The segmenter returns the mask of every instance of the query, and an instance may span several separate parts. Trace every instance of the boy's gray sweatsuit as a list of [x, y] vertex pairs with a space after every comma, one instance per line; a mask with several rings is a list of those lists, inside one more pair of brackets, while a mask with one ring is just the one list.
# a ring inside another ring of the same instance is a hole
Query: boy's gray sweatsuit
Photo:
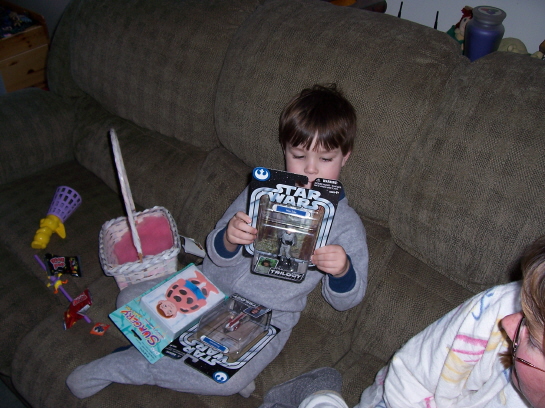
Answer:
[[[207, 255], [202, 266], [203, 273], [227, 295], [236, 293], [273, 310], [271, 324], [281, 329], [280, 333], [259, 353], [228, 381], [220, 384], [181, 361], [164, 357], [152, 365], [134, 346], [124, 351], [116, 352], [75, 369], [67, 379], [67, 385], [76, 397], [83, 398], [93, 395], [113, 382], [138, 385], [143, 384], [154, 385], [178, 391], [206, 395], [230, 395], [238, 393], [250, 384], [257, 376], [283, 349], [306, 304], [307, 296], [322, 279], [322, 295], [334, 308], [341, 311], [349, 309], [360, 303], [365, 293], [367, 281], [368, 254], [365, 230], [359, 217], [344, 197], [339, 201], [328, 243], [342, 246], [350, 258], [355, 278], [351, 289], [341, 293], [334, 291], [330, 286], [336, 278], [309, 268], [304, 282], [296, 283], [250, 273], [252, 257], [241, 247], [229, 257], [221, 256], [226, 253], [222, 240], [224, 231], [230, 219], [239, 211], [248, 212], [248, 188], [246, 188], [227, 210], [207, 239]], [[120, 307], [161, 281], [163, 277], [130, 286], [119, 294], [116, 304]]]

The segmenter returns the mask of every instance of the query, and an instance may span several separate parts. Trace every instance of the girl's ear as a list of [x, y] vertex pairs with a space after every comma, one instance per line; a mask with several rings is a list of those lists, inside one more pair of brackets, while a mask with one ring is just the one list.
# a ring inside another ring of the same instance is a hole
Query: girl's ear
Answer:
[[346, 163], [351, 154], [351, 151], [350, 151], [345, 155], [343, 157], [342, 162], [342, 166], [343, 168]]

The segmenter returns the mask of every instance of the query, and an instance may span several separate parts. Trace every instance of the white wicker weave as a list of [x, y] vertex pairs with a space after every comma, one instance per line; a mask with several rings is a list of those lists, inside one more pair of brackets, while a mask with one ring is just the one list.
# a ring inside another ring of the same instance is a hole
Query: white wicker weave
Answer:
[[123, 235], [129, 231], [129, 224], [126, 217], [120, 217], [106, 222], [102, 227], [99, 236], [99, 251], [100, 261], [105, 274], [114, 277], [120, 289], [123, 289], [129, 285], [141, 281], [171, 274], [178, 271], [177, 256], [181, 249], [181, 243], [174, 219], [166, 208], [158, 206], [136, 213], [136, 224], [141, 223], [147, 216], [164, 216], [168, 220], [173, 237], [174, 244], [171, 248], [156, 255], [144, 255], [142, 262], [138, 261], [130, 262], [119, 264], [113, 250], [116, 243], [120, 240]]
[[[114, 277], [120, 289], [124, 289], [130, 284], [145, 280], [170, 274], [178, 270], [177, 256], [181, 249], [181, 243], [176, 224], [171, 214], [166, 208], [158, 206], [136, 213], [118, 142], [115, 132], [112, 128], [110, 132], [117, 170], [127, 213], [127, 217], [121, 217], [108, 221], [102, 226], [99, 236], [99, 258], [105, 274]], [[174, 245], [169, 249], [155, 255], [143, 255], [140, 240], [135, 226], [149, 216], [162, 216], [167, 219], [171, 230]], [[128, 231], [130, 232], [139, 257], [138, 261], [119, 264], [114, 252], [114, 247]]]

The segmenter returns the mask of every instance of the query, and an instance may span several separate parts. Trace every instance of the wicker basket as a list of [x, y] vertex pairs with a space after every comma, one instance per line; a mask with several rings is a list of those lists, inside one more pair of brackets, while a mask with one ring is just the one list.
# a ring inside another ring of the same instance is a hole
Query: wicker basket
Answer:
[[[174, 219], [166, 208], [158, 206], [139, 212], [135, 211], [134, 204], [127, 179], [116, 134], [113, 128], [110, 132], [118, 174], [125, 205], [127, 212], [127, 217], [121, 217], [108, 221], [102, 226], [99, 236], [99, 258], [105, 274], [114, 277], [121, 290], [131, 284], [150, 279], [171, 274], [178, 270], [177, 256], [181, 249], [181, 242]], [[161, 216], [167, 219], [171, 230], [174, 246], [158, 254], [143, 256], [140, 239], [135, 226], [149, 216]], [[114, 247], [121, 239], [130, 230], [139, 259], [138, 261], [119, 264], [114, 253]]]

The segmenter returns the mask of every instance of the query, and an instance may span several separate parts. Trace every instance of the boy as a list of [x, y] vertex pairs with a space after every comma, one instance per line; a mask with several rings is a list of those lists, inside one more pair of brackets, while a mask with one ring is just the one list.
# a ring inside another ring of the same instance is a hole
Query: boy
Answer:
[[[67, 379], [68, 388], [79, 398], [91, 396], [113, 382], [156, 385], [174, 390], [204, 395], [231, 395], [237, 393], [248, 397], [253, 391], [255, 378], [282, 350], [305, 307], [308, 294], [322, 281], [322, 295], [337, 310], [346, 310], [360, 303], [366, 290], [368, 254], [364, 228], [358, 215], [348, 204], [343, 194], [339, 202], [327, 245], [316, 250], [311, 259], [317, 268], [310, 268], [304, 281], [296, 283], [260, 276], [250, 272], [252, 257], [241, 247], [255, 241], [257, 230], [250, 225], [250, 219], [246, 212], [248, 208], [248, 188], [246, 188], [227, 210], [207, 239], [207, 255], [203, 263], [203, 273], [227, 295], [236, 293], [273, 310], [271, 323], [281, 331], [270, 343], [227, 382], [220, 384], [177, 360], [163, 358], [152, 365], [134, 348], [114, 353], [76, 369]], [[356, 115], [353, 107], [334, 86], [326, 87], [317, 85], [310, 89], [305, 89], [286, 106], [280, 118], [279, 137], [284, 153], [287, 171], [307, 176], [309, 181], [304, 187], [310, 188], [316, 178], [337, 179], [351, 152], [356, 131]], [[165, 278], [159, 278], [128, 287], [118, 296], [118, 307], [124, 304]]]

